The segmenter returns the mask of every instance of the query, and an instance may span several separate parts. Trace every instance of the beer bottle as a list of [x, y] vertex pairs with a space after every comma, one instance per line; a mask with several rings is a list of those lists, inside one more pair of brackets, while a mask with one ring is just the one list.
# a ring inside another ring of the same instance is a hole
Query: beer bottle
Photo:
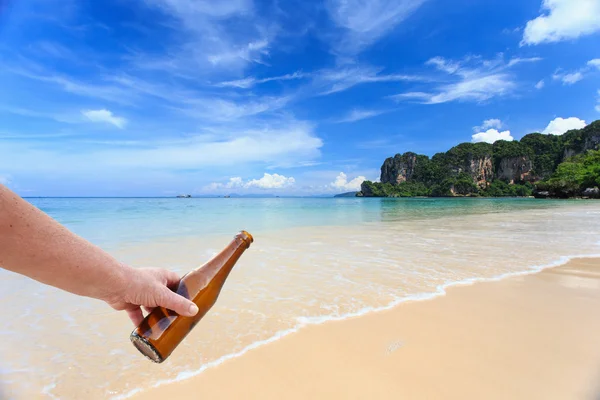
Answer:
[[156, 307], [130, 335], [130, 339], [136, 348], [145, 356], [156, 363], [160, 363], [167, 359], [174, 350], [194, 327], [212, 307], [216, 301], [227, 277], [240, 257], [253, 241], [253, 237], [247, 231], [241, 231], [227, 247], [207, 263], [183, 276], [176, 289], [177, 293], [191, 300], [198, 306], [199, 311], [194, 317], [185, 317], [162, 307]]

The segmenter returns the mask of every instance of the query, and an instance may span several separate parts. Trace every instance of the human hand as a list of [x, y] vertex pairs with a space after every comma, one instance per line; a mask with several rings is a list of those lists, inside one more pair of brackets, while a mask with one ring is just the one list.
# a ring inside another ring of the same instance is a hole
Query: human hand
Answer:
[[153, 268], [145, 268], [137, 269], [129, 267], [124, 267], [125, 272], [116, 284], [113, 293], [105, 300], [113, 309], [127, 311], [129, 317], [136, 326], [140, 324], [144, 318], [141, 307], [150, 313], [154, 307], [160, 306], [171, 310], [181, 315], [190, 317], [196, 315], [198, 308], [193, 302], [169, 289], [175, 289], [181, 278], [174, 272], [163, 269]]

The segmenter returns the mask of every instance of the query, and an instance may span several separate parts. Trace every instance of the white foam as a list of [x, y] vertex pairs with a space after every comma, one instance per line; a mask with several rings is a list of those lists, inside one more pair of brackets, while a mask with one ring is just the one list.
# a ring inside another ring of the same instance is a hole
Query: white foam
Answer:
[[[552, 263], [531, 267], [527, 270], [504, 273], [490, 278], [476, 277], [455, 281], [451, 281], [437, 286], [434, 292], [417, 294], [399, 297], [385, 306], [377, 307], [365, 307], [357, 311], [340, 315], [321, 316], [309, 317], [301, 316], [296, 318], [297, 325], [292, 328], [280, 331], [270, 338], [252, 343], [241, 350], [221, 357], [213, 361], [203, 365], [197, 370], [180, 372], [175, 378], [159, 381], [147, 388], [136, 388], [129, 392], [112, 397], [113, 400], [127, 399], [138, 393], [167, 384], [178, 382], [197, 376], [206, 370], [217, 366], [228, 360], [239, 357], [254, 349], [276, 341], [309, 325], [318, 325], [332, 321], [338, 321], [363, 316], [370, 313], [386, 311], [406, 302], [427, 300], [446, 295], [448, 288], [459, 286], [466, 286], [481, 282], [493, 282], [512, 277], [536, 274], [546, 269], [552, 268], [567, 264], [571, 260], [583, 258], [600, 258], [600, 254], [579, 255], [563, 256]], [[56, 385], [53, 384], [51, 389]]]
[[56, 383], [54, 382], [48, 385], [47, 385], [43, 388], [42, 389], [41, 393], [46, 396], [53, 399], [58, 399], [60, 398], [51, 393], [52, 390], [56, 387]]

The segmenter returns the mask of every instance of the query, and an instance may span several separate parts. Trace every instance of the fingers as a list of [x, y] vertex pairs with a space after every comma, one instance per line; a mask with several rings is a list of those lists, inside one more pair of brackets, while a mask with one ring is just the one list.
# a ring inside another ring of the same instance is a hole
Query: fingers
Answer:
[[126, 310], [128, 314], [129, 317], [135, 326], [137, 326], [142, 322], [144, 318], [142, 312], [142, 311], [138, 306], [137, 308], [131, 309]]
[[172, 271], [167, 270], [163, 270], [165, 271], [163, 272], [167, 282], [167, 286], [172, 289], [176, 289], [177, 286], [181, 279], [181, 277], [176, 273]]
[[179, 295], [165, 287], [162, 295], [161, 300], [158, 305], [174, 311], [182, 316], [186, 316], [190, 317], [196, 315], [198, 312], [198, 307], [191, 301]]

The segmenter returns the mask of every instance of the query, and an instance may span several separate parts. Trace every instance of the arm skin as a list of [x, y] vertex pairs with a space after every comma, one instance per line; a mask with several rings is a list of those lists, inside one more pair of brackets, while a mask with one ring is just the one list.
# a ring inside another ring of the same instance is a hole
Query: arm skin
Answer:
[[120, 263], [105, 251], [74, 234], [47, 215], [0, 184], [0, 267], [26, 276], [42, 283], [56, 287], [75, 294], [103, 300], [116, 310], [125, 310], [136, 326], [143, 320], [142, 307], [148, 310], [160, 306], [170, 309], [184, 316], [194, 316], [198, 311], [196, 304], [174, 292], [168, 288], [176, 286], [180, 279], [176, 273], [161, 269], [135, 269]]

